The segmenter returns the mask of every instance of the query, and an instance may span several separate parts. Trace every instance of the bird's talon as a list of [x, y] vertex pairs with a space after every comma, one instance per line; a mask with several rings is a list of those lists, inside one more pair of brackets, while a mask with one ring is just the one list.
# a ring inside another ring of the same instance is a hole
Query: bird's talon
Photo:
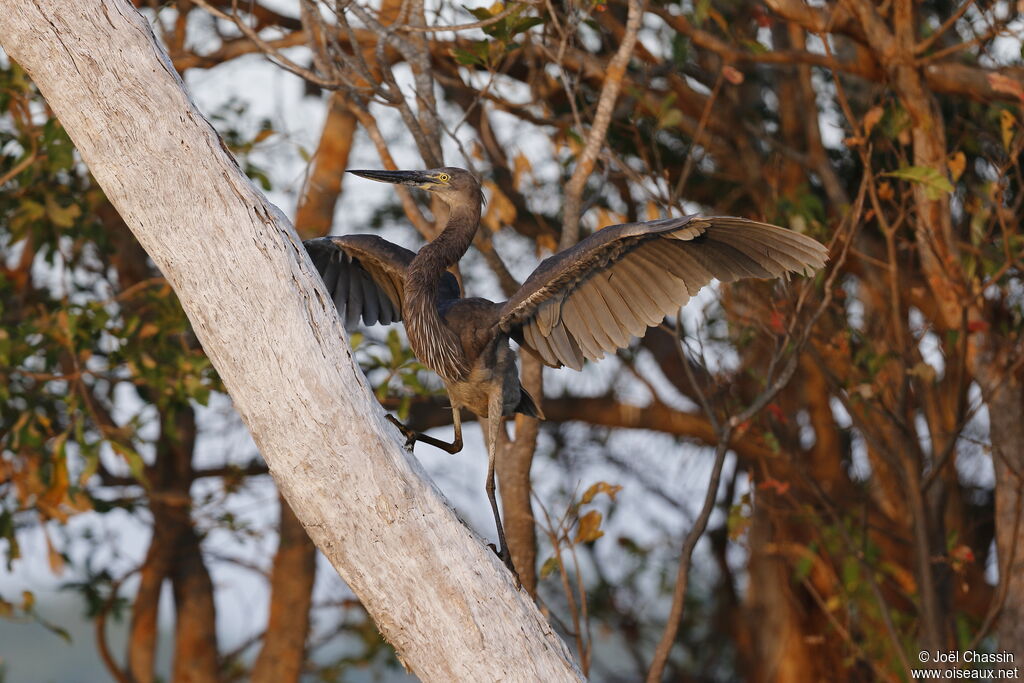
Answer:
[[510, 551], [507, 546], [503, 546], [500, 551], [495, 548], [494, 544], [487, 544], [503, 563], [512, 575], [517, 590], [522, 586], [521, 581], [517, 571], [513, 563]]
[[417, 439], [416, 432], [410, 429], [391, 414], [386, 414], [386, 419], [399, 429], [399, 430], [406, 438], [405, 447], [411, 451]]

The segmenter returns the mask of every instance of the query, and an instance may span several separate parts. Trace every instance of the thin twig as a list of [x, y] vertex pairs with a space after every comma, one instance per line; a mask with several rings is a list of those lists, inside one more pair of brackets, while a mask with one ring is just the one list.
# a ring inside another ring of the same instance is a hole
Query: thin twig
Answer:
[[106, 616], [116, 601], [120, 587], [124, 580], [136, 573], [140, 569], [136, 568], [124, 576], [112, 582], [110, 594], [103, 603], [94, 620], [94, 628], [99, 652], [101, 659], [113, 678], [119, 683], [133, 683], [133, 677], [117, 664], [109, 648], [106, 635]]
[[18, 162], [7, 172], [0, 176], [0, 188], [14, 178], [33, 163], [36, 158], [36, 152], [35, 147]]
[[[824, 293], [821, 301], [793, 345], [787, 364], [776, 380], [768, 387], [741, 413], [732, 417], [722, 426], [709, 485], [701, 512], [684, 541], [669, 617], [656, 650], [647, 678], [648, 683], [660, 682], [682, 620], [688, 584], [688, 574], [692, 561], [692, 554], [699, 539], [705, 531], [717, 493], [725, 458], [734, 430], [749, 420], [767, 405], [789, 382], [798, 367], [800, 354], [819, 318], [831, 304], [835, 281], [841, 272], [853, 240], [853, 235], [859, 223], [867, 188], [866, 180], [862, 184], [856, 202], [844, 220], [847, 233], [839, 256], [835, 261], [823, 287]], [[800, 294], [796, 313], [798, 314], [804, 302], [806, 290]], [[837, 242], [843, 230], [841, 226], [832, 244]], [[783, 344], [780, 349], [785, 350], [789, 345]]]
[[729, 449], [728, 441], [733, 428], [730, 424], [726, 429], [722, 439], [716, 449], [715, 459], [703, 505], [700, 514], [684, 540], [680, 562], [668, 622], [657, 647], [652, 664], [647, 676], [647, 683], [659, 683], [673, 645], [683, 613], [683, 607], [688, 586], [688, 576], [694, 549], [705, 530], [716, 499], [726, 455]]
[[535, 3], [522, 1], [513, 4], [498, 14], [480, 21], [469, 23], [450, 26], [425, 26], [405, 25], [394, 28], [398, 31], [410, 33], [453, 32], [483, 28], [499, 22], [513, 14], [519, 11], [524, 7]]
[[282, 68], [314, 84], [326, 89], [337, 89], [341, 84], [335, 81], [324, 79], [312, 71], [305, 68], [284, 56], [281, 52], [259, 37], [258, 33], [243, 22], [239, 17], [225, 13], [212, 5], [206, 0], [194, 0], [194, 2], [215, 17], [231, 22], [247, 37], [255, 43], [268, 58]]
[[971, 39], [954, 45], [952, 45], [920, 58], [916, 60], [916, 65], [919, 67], [933, 63], [956, 53], [970, 48], [988, 41], [998, 36], [1007, 28], [1008, 20], [1000, 22], [989, 28], [986, 32]]
[[576, 167], [565, 189], [562, 230], [559, 248], [564, 249], [574, 245], [578, 240], [583, 191], [604, 143], [616, 101], [620, 92], [626, 69], [633, 52], [644, 11], [643, 0], [629, 0], [628, 16], [624, 34], [618, 50], [609, 63], [593, 123], [587, 137], [583, 151], [578, 158]]
[[934, 43], [938, 39], [956, 24], [956, 23], [974, 3], [974, 0], [965, 0], [957, 9], [935, 32], [915, 46], [913, 51], [915, 55], [921, 54], [927, 51]]
[[692, 139], [688, 155], [678, 181], [670, 197], [671, 204], [675, 204], [681, 196], [695, 163], [695, 155], [696, 147], [701, 144], [702, 137], [724, 80], [725, 71], [724, 66], [719, 72], [711, 92], [707, 99], [699, 121], [696, 132]]

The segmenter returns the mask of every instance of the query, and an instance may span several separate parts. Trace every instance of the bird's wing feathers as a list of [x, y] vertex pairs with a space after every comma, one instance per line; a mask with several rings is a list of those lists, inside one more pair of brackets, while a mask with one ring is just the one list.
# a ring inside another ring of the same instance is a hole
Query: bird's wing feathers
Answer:
[[[406, 271], [416, 253], [374, 235], [348, 235], [327, 237], [306, 241], [304, 245], [346, 325], [350, 327], [357, 325], [361, 319], [365, 325], [384, 324], [401, 321]], [[459, 297], [459, 289], [456, 279], [447, 272], [441, 282], [442, 297]]]
[[741, 218], [694, 216], [606, 227], [542, 263], [501, 310], [499, 326], [531, 348], [551, 367], [564, 365], [580, 370], [585, 357], [594, 360], [629, 344], [630, 337], [641, 337], [647, 327], [659, 324], [665, 316], [673, 314], [713, 278], [728, 282], [744, 277], [775, 278], [791, 272], [811, 274], [827, 262], [827, 250], [815, 240], [782, 228]]

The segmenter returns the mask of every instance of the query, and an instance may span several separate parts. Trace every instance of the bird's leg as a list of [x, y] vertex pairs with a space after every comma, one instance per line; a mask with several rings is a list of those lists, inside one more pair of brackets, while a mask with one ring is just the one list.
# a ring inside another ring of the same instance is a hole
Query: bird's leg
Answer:
[[451, 454], [455, 454], [461, 451], [463, 446], [461, 427], [461, 416], [458, 407], [452, 407], [453, 416], [454, 438], [452, 442], [448, 443], [425, 434], [412, 430], [390, 414], [385, 415], [387, 419], [399, 429], [406, 438], [406, 447], [411, 449], [416, 442], [420, 441], [438, 448]]
[[500, 389], [491, 392], [488, 406], [487, 431], [488, 465], [486, 487], [487, 496], [495, 519], [500, 550], [496, 553], [512, 574], [517, 588], [521, 586], [520, 579], [513, 563], [510, 551], [507, 544], [495, 494], [495, 466], [498, 437], [498, 431], [501, 427], [502, 413], [502, 395]]

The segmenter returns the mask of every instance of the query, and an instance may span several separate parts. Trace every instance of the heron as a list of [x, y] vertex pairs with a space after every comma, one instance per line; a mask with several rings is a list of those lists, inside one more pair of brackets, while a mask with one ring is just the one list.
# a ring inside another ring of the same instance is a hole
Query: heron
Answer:
[[463, 449], [460, 409], [466, 408], [484, 422], [488, 456], [486, 491], [496, 525], [499, 548], [495, 552], [516, 577], [495, 496], [495, 459], [502, 419], [518, 413], [543, 420], [540, 404], [522, 387], [510, 339], [551, 367], [582, 369], [585, 359], [595, 361], [624, 347], [677, 311], [713, 278], [726, 283], [742, 278], [775, 278], [792, 273], [809, 275], [826, 264], [827, 248], [808, 236], [768, 224], [740, 218], [687, 216], [608, 226], [544, 260], [506, 302], [464, 296], [451, 271], [467, 251], [479, 227], [483, 197], [478, 179], [463, 168], [446, 167], [427, 170], [347, 170], [351, 174], [371, 180], [416, 188], [435, 194], [450, 210], [445, 228], [416, 253], [374, 235], [359, 234], [312, 239], [303, 243], [346, 325], [403, 322], [411, 349], [419, 361], [442, 379], [451, 403], [454, 438], [450, 443], [413, 431], [389, 415], [411, 447], [418, 440], [453, 454]]

